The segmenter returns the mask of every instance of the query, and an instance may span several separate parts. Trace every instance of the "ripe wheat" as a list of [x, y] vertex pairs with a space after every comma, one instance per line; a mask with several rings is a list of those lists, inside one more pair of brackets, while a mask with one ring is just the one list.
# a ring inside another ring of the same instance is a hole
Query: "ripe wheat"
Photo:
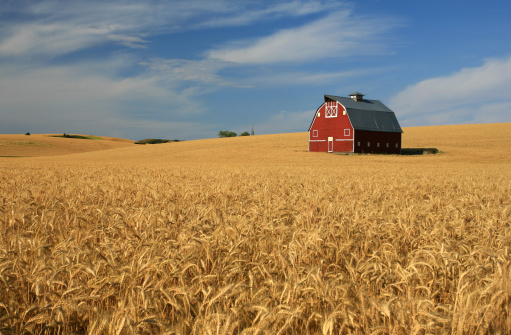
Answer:
[[[165, 144], [49, 158], [1, 159], [0, 168], [0, 333], [180, 334], [418, 334], [441, 333], [467, 334], [511, 332], [511, 159], [498, 155], [505, 145], [489, 153], [475, 145], [473, 158], [467, 158], [459, 134], [445, 135], [450, 145], [433, 144], [446, 152], [436, 156], [346, 156], [306, 153], [306, 134], [295, 134]], [[438, 129], [416, 129], [418, 146], [423, 135]]]

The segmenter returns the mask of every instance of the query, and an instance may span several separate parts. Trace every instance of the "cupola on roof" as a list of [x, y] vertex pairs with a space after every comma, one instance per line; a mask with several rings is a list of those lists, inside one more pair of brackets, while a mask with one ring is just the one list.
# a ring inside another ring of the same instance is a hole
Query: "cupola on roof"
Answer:
[[351, 99], [355, 100], [356, 101], [362, 101], [364, 96], [365, 95], [359, 92], [356, 91], [354, 92], [349, 95]]
[[354, 92], [349, 95], [352, 96], [357, 95], [361, 96], [363, 96], [365, 95], [357, 91]]

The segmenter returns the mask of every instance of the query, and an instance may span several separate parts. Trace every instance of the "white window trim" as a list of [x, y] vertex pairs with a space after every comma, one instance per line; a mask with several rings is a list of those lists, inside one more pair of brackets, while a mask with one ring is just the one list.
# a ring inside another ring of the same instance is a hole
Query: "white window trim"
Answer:
[[313, 136], [311, 137], [318, 137], [318, 130], [313, 130]]
[[332, 118], [337, 117], [338, 109], [338, 108], [337, 104], [329, 106], [328, 107], [328, 103], [325, 107], [325, 118]]
[[348, 128], [349, 129], [344, 129], [344, 136], [350, 136], [350, 129]]

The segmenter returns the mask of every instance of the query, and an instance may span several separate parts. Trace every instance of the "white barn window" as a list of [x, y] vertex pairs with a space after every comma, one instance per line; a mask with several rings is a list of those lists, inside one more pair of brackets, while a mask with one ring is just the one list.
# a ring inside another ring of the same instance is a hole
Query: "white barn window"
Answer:
[[338, 109], [337, 106], [337, 102], [333, 101], [334, 102], [328, 101], [330, 102], [326, 102], [325, 111], [325, 118], [330, 118], [337, 117], [337, 113]]
[[350, 129], [344, 129], [344, 136], [350, 136]]
[[318, 130], [313, 130], [313, 137], [318, 137]]

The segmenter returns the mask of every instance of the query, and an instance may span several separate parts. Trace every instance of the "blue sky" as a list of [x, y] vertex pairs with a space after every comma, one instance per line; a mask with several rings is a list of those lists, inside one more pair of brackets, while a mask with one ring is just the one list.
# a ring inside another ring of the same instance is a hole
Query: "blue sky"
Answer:
[[248, 131], [254, 126], [256, 134], [282, 133], [307, 131], [315, 110], [323, 101], [323, 94], [346, 96], [353, 91], [361, 91], [369, 99], [380, 100], [394, 110], [402, 126], [417, 126], [474, 123], [511, 122], [511, 1], [484, 1], [387, 1], [369, 0], [361, 2], [323, 1], [246, 1], [242, 0], [124, 1], [0, 0], [0, 133], [74, 133], [121, 137], [136, 140], [147, 138], [195, 139], [216, 137], [219, 130]]

